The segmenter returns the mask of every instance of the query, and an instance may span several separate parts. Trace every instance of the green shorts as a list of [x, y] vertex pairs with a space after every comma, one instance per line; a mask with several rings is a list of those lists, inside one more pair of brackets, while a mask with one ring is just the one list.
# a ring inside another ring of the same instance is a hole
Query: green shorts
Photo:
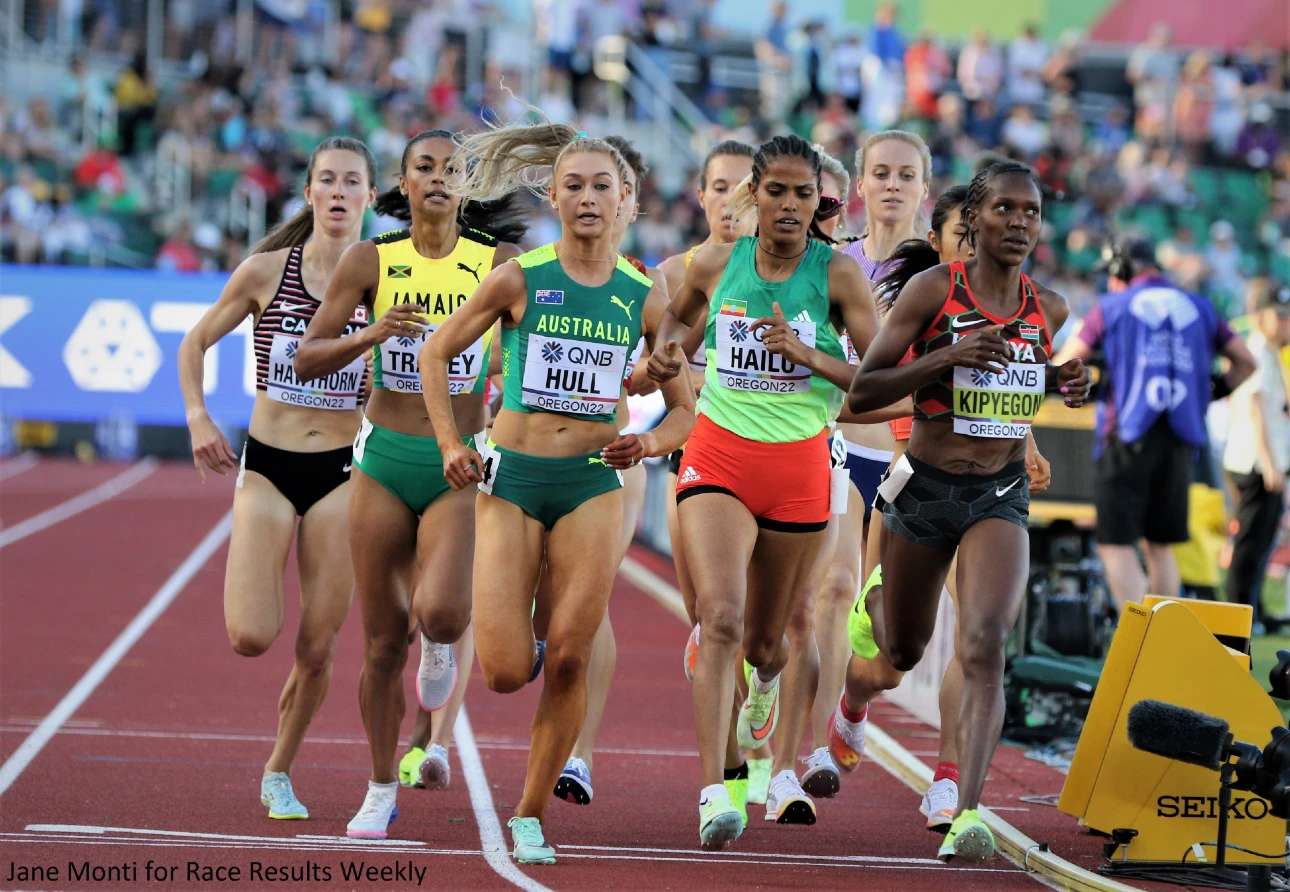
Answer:
[[848, 639], [854, 654], [865, 659], [873, 659], [879, 652], [873, 637], [872, 622], [865, 605], [866, 598], [871, 589], [882, 584], [881, 564], [874, 569], [862, 588], [849, 614], [847, 623]]
[[622, 475], [603, 461], [598, 453], [566, 458], [539, 457], [499, 447], [489, 440], [480, 451], [484, 459], [483, 481], [479, 486], [480, 491], [511, 502], [544, 525], [548, 532], [562, 518], [591, 498], [622, 488]]
[[[404, 503], [413, 514], [420, 516], [430, 504], [452, 489], [444, 477], [442, 457], [435, 438], [407, 435], [391, 431], [364, 419], [354, 444], [353, 465]], [[467, 445], [473, 445], [473, 438], [462, 438]]]

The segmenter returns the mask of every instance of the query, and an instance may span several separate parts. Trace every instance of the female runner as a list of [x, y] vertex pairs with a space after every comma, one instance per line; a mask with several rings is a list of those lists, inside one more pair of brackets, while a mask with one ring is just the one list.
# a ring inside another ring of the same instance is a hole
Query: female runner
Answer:
[[[545, 660], [545, 684], [534, 719], [524, 793], [509, 823], [517, 862], [555, 863], [555, 849], [545, 842], [542, 821], [554, 786], [572, 750], [586, 711], [588, 661], [617, 570], [623, 510], [620, 469], [635, 466], [645, 456], [667, 454], [683, 442], [693, 425], [693, 393], [685, 376], [663, 386], [669, 413], [657, 429], [643, 435], [620, 435], [614, 422], [628, 357], [642, 334], [666, 355], [680, 345], [654, 343], [667, 298], [647, 277], [613, 251], [614, 222], [625, 201], [626, 163], [613, 145], [577, 134], [568, 125], [548, 124], [499, 128], [464, 139], [460, 151], [473, 167], [460, 191], [468, 198], [489, 199], [523, 184], [540, 190], [548, 183], [539, 171], [550, 167], [550, 199], [562, 222], [561, 239], [493, 272], [468, 303], [428, 340], [422, 366], [427, 402], [443, 456], [444, 476], [454, 489], [468, 493], [479, 483], [474, 595], [477, 655], [490, 689], [508, 693], [524, 685], [537, 653], [531, 611], [544, 553], [552, 587]], [[449, 402], [449, 360], [501, 321], [505, 396], [490, 438], [477, 440], [478, 452], [462, 441]]]
[[[554, 796], [581, 805], [589, 804], [593, 796], [591, 773], [595, 742], [606, 704], [616, 665], [616, 642], [607, 609], [593, 643], [588, 669], [588, 689], [586, 713], [579, 736], [555, 786]], [[625, 199], [613, 224], [612, 250], [617, 253], [628, 230], [639, 214], [638, 195], [639, 185], [648, 170], [642, 155], [629, 141], [619, 136], [607, 136], [605, 141], [620, 153], [626, 163]], [[646, 468], [639, 463], [622, 471], [624, 511], [618, 555], [620, 565], [630, 545], [643, 507], [646, 487]], [[625, 373], [625, 388], [632, 394], [649, 392], [653, 387], [639, 359], [645, 345], [643, 340], [636, 345]], [[640, 261], [627, 257], [636, 269], [648, 276], [657, 288], [666, 294], [666, 282], [660, 270], [646, 267]], [[615, 422], [619, 430], [625, 432], [630, 422], [626, 399], [619, 399]], [[549, 598], [549, 573], [544, 571], [542, 579]]]
[[[304, 209], [270, 233], [235, 270], [217, 302], [181, 342], [178, 360], [195, 464], [204, 482], [207, 468], [223, 475], [238, 462], [229, 444], [207, 413], [203, 390], [203, 356], [248, 316], [253, 317], [258, 389], [237, 480], [224, 594], [226, 629], [235, 653], [256, 657], [269, 649], [284, 626], [284, 569], [299, 516], [298, 552], [302, 613], [295, 644], [295, 663], [278, 702], [278, 736], [262, 777], [261, 800], [275, 819], [306, 819], [309, 814], [294, 792], [289, 774], [301, 741], [328, 691], [336, 635], [350, 608], [354, 573], [345, 541], [351, 444], [361, 418], [357, 408], [366, 370], [360, 358], [323, 377], [296, 378], [290, 359], [319, 304], [314, 295], [324, 293], [343, 252], [360, 238], [364, 210], [375, 199], [375, 161], [362, 141], [332, 136], [314, 148], [307, 165]], [[362, 307], [339, 320], [345, 329], [356, 332], [367, 323]]]
[[[449, 190], [456, 177], [455, 144], [447, 131], [429, 131], [414, 136], [405, 149], [398, 190], [411, 207], [411, 227], [356, 244], [346, 252], [295, 359], [298, 374], [318, 374], [351, 362], [374, 349], [374, 392], [354, 446], [355, 485], [350, 504], [351, 543], [365, 636], [364, 666], [360, 678], [360, 705], [372, 755], [372, 773], [365, 802], [346, 830], [350, 836], [383, 838], [396, 813], [398, 730], [404, 715], [402, 673], [407, 657], [411, 613], [422, 632], [422, 660], [416, 683], [421, 708], [431, 712], [449, 701], [458, 675], [451, 644], [460, 638], [471, 620], [470, 588], [474, 514], [474, 499], [443, 484], [438, 449], [426, 411], [417, 364], [424, 332], [434, 330], [462, 306], [491, 268], [520, 253], [517, 247], [497, 235], [520, 236], [523, 226], [508, 223], [506, 234], [491, 229], [508, 211], [464, 205]], [[484, 385], [492, 332], [461, 348], [453, 363], [452, 406], [461, 427], [475, 432], [485, 428]], [[361, 305], [366, 307], [374, 323], [360, 332], [345, 336], [340, 322]]]
[[[678, 511], [702, 629], [693, 691], [704, 786], [700, 802], [700, 843], [707, 848], [722, 848], [742, 832], [742, 821], [723, 784], [722, 767], [734, 689], [732, 675], [740, 643], [754, 671], [736, 726], [740, 745], [752, 749], [771, 737], [778, 717], [779, 674], [788, 660], [783, 630], [828, 534], [830, 474], [826, 428], [837, 411], [837, 389], [848, 386], [853, 370], [846, 364], [838, 333], [845, 326], [863, 351], [878, 325], [868, 285], [858, 264], [812, 236], [819, 199], [821, 160], [812, 147], [798, 137], [784, 135], [762, 145], [753, 162], [760, 235], [698, 252], [664, 321], [661, 338], [682, 342], [706, 312], [707, 385], [700, 400], [701, 414], [681, 462]], [[785, 770], [771, 779], [771, 795], [780, 801], [803, 799], [794, 772]], [[656, 348], [648, 366], [655, 380], [669, 380], [681, 371], [682, 363]], [[777, 816], [782, 823], [810, 819], [796, 809]]]
[[[863, 751], [868, 703], [880, 693], [896, 688], [905, 674], [894, 669], [872, 643], [868, 614], [862, 605], [871, 590], [882, 583], [877, 549], [884, 533], [881, 528], [868, 541], [869, 564], [874, 568], [848, 617], [849, 641], [858, 642], [859, 652], [853, 649], [847, 668], [846, 686], [829, 723], [828, 744], [836, 765], [844, 772], [855, 771]], [[938, 264], [968, 260], [973, 253], [967, 242], [967, 229], [961, 213], [970, 187], [957, 184], [941, 195], [933, 210], [928, 239], [903, 242], [892, 256], [891, 268], [878, 284], [879, 311], [885, 314], [911, 277]], [[956, 652], [946, 669], [938, 694], [941, 718], [938, 764], [932, 781], [919, 806], [930, 830], [943, 833], [950, 828], [958, 798], [958, 764], [956, 740], [962, 689], [962, 666]], [[1027, 433], [1026, 466], [1030, 494], [1045, 492], [1052, 476], [1048, 462], [1038, 451], [1031, 433]], [[896, 441], [894, 464], [905, 452], [913, 422], [912, 416], [890, 422]], [[947, 575], [946, 588], [957, 605], [956, 561]]]
[[[965, 679], [957, 733], [962, 778], [957, 813], [938, 854], [980, 862], [994, 854], [994, 837], [975, 811], [1003, 718], [1002, 674], [1005, 642], [1022, 602], [1028, 571], [1028, 489], [1023, 487], [1025, 435], [1047, 391], [1060, 390], [1068, 406], [1082, 406], [1089, 389], [1089, 374], [1078, 359], [1059, 367], [1050, 364], [1052, 335], [1066, 320], [1068, 309], [1062, 296], [1032, 282], [1020, 269], [1037, 241], [1041, 224], [1041, 195], [1032, 171], [1016, 162], [999, 162], [975, 176], [964, 209], [975, 258], [922, 272], [906, 285], [860, 367], [848, 395], [851, 411], [860, 412], [891, 404], [913, 393], [916, 417], [908, 450], [885, 480], [880, 495], [887, 535], [882, 541], [883, 589], [865, 602], [878, 648], [896, 670], [907, 671], [917, 664], [932, 633], [941, 590], [957, 547], [964, 554], [958, 570], [960, 658]], [[915, 359], [901, 364], [912, 346]]]

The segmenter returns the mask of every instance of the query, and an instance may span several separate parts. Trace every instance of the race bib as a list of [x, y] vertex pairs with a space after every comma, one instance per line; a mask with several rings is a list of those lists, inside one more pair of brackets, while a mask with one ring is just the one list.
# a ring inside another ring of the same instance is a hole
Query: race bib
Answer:
[[300, 381], [294, 371], [294, 358], [300, 342], [300, 337], [284, 334], [275, 334], [270, 348], [268, 376], [266, 382], [266, 394], [270, 399], [285, 404], [333, 410], [354, 410], [357, 406], [357, 400], [365, 370], [365, 364], [361, 356], [343, 368], [329, 375], [309, 381]]
[[[383, 388], [391, 391], [415, 394], [422, 393], [418, 356], [426, 338], [437, 330], [438, 325], [427, 325], [424, 333], [415, 337], [399, 335], [387, 339], [381, 346], [381, 367]], [[449, 394], [455, 396], [472, 392], [482, 368], [484, 356], [484, 342], [482, 337], [448, 363]]]
[[[770, 352], [761, 343], [766, 329], [752, 330], [752, 321], [742, 316], [722, 313], [717, 316], [715, 332], [717, 371], [720, 385], [729, 389], [770, 393], [792, 393], [809, 392], [812, 372], [808, 368], [791, 363], [785, 357]], [[789, 323], [800, 340], [809, 348], [815, 348], [816, 326], [814, 322], [793, 321]]]
[[499, 467], [503, 456], [488, 439], [485, 433], [475, 434], [475, 446], [482, 459], [482, 466], [478, 469], [482, 479], [478, 486], [479, 491], [492, 495]]
[[840, 340], [844, 350], [846, 362], [851, 365], [858, 365], [860, 360], [859, 356], [850, 337], [848, 332], [844, 331], [840, 335]]
[[568, 414], [606, 415], [614, 413], [621, 392], [628, 355], [628, 347], [556, 338], [537, 334], [529, 334], [522, 383], [522, 404], [546, 411]]
[[1045, 398], [1045, 364], [1011, 362], [1003, 372], [990, 372], [960, 367], [954, 367], [953, 384], [953, 428], [955, 433], [976, 437], [1018, 439], [1025, 437]]

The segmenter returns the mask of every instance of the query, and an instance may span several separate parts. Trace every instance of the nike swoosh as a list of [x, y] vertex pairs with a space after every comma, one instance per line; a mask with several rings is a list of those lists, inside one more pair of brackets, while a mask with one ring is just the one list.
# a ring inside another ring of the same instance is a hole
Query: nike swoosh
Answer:
[[985, 320], [977, 319], [969, 320], [961, 324], [958, 319], [952, 319], [951, 324], [952, 328], [963, 328], [971, 326], [976, 326], [982, 323]]
[[1001, 490], [996, 487], [996, 496], [1001, 497], [1004, 495], [1019, 483], [1021, 479], [1017, 479], [1012, 482], [1009, 486]]
[[292, 313], [306, 312], [311, 308], [307, 305], [292, 305], [284, 302], [281, 306], [281, 309], [285, 312], [294, 312]]
[[347, 463], [343, 469], [343, 473], [347, 473], [351, 472], [352, 468], [352, 464]]
[[777, 701], [773, 705], [765, 723], [759, 731], [755, 729], [750, 729], [752, 738], [757, 741], [761, 741], [767, 737], [773, 725], [778, 703]]

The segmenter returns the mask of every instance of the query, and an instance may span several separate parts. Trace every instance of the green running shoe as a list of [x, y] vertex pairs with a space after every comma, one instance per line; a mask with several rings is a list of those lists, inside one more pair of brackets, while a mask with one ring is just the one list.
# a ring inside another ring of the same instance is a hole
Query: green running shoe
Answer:
[[402, 786], [419, 786], [419, 768], [425, 757], [425, 751], [419, 747], [412, 747], [399, 762], [399, 781]]
[[722, 796], [718, 794], [711, 799], [700, 802], [700, 836], [701, 848], [711, 851], [724, 849], [729, 843], [741, 835], [744, 825], [739, 812], [729, 800], [729, 796]]
[[743, 827], [747, 827], [747, 808], [749, 784], [749, 778], [740, 778], [723, 781], [729, 797], [730, 802], [739, 813]]
[[850, 646], [855, 654], [864, 659], [873, 659], [880, 652], [874, 639], [872, 621], [865, 607], [865, 600], [871, 588], [882, 585], [881, 565], [874, 569], [856, 600], [848, 616], [847, 630]]
[[754, 804], [765, 804], [769, 789], [773, 759], [769, 758], [762, 759], [748, 759], [749, 776], [747, 801]]
[[736, 738], [739, 745], [746, 750], [754, 750], [769, 743], [777, 725], [779, 714], [778, 708], [782, 674], [775, 677], [769, 691], [761, 691], [755, 683], [750, 683], [747, 697], [741, 707], [737, 717]]
[[980, 818], [976, 809], [966, 809], [955, 818], [938, 851], [938, 858], [946, 862], [956, 857], [973, 864], [983, 863], [993, 857], [996, 851], [995, 840], [991, 831]]
[[511, 830], [514, 845], [513, 856], [518, 864], [556, 864], [556, 850], [545, 842], [540, 820], [533, 817], [521, 817], [515, 816], [508, 821], [508, 826]]

